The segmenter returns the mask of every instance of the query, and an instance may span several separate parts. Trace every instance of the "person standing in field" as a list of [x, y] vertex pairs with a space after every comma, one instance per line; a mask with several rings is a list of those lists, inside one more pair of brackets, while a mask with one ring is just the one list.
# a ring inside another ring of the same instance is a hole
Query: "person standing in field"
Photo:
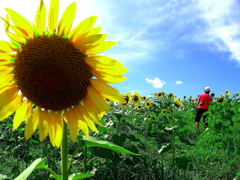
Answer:
[[[209, 87], [205, 87], [204, 90], [205, 94], [201, 94], [198, 98], [198, 102], [197, 105], [198, 103], [197, 110], [195, 119], [196, 129], [196, 133], [197, 133], [201, 132], [199, 130], [199, 123], [203, 113], [209, 110], [208, 109], [208, 108], [210, 104], [208, 103], [214, 100], [213, 99], [209, 94], [210, 93], [210, 89]], [[206, 122], [207, 115], [203, 115], [203, 121], [205, 130], [207, 127], [208, 129], [208, 122]]]

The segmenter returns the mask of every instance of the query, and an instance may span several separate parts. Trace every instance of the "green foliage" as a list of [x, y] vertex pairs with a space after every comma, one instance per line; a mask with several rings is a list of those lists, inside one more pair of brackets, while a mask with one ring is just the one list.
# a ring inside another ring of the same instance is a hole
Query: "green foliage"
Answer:
[[[144, 100], [142, 103], [142, 107], [139, 111], [132, 103], [126, 107], [122, 107], [111, 102], [109, 104], [111, 110], [102, 118], [101, 122], [105, 127], [98, 126], [99, 133], [92, 132], [89, 138], [82, 137], [82, 132], [79, 132], [79, 139], [74, 143], [69, 139], [69, 159], [72, 163], [69, 179], [78, 179], [85, 178], [93, 180], [101, 180], [124, 179], [128, 180], [155, 179], [221, 179], [233, 179], [240, 175], [240, 138], [239, 134], [240, 128], [240, 103], [239, 98], [234, 98], [217, 104], [218, 98], [214, 98], [214, 101], [209, 108], [208, 117], [209, 130], [204, 132], [202, 120], [200, 122], [201, 134], [195, 134], [195, 125], [194, 121], [196, 110], [196, 103], [186, 99], [182, 101], [183, 108], [174, 107], [173, 100], [166, 95], [158, 98], [154, 97], [150, 98], [152, 103], [149, 109], [144, 108]], [[22, 173], [23, 171], [25, 175], [31, 173], [28, 180], [43, 179], [53, 179], [60, 178], [60, 175], [49, 175], [53, 172], [60, 174], [61, 168], [59, 164], [61, 158], [59, 149], [53, 147], [50, 143], [48, 137], [45, 141], [40, 142], [38, 136], [38, 132], [34, 133], [32, 137], [28, 140], [24, 140], [24, 123], [15, 131], [12, 130], [12, 121], [13, 115], [0, 123], [0, 154], [2, 158], [0, 160], [0, 179], [14, 179]], [[79, 145], [83, 148], [83, 152], [76, 150]], [[165, 114], [161, 113], [163, 109], [169, 109]], [[151, 114], [150, 120], [146, 117]], [[33, 161], [37, 159], [38, 165]], [[40, 162], [38, 158], [42, 158]], [[77, 172], [82, 174], [74, 174]]]

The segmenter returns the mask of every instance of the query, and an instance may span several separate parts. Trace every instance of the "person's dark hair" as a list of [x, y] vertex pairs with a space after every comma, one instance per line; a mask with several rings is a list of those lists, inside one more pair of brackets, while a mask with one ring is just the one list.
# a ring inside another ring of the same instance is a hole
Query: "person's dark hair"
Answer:
[[205, 93], [209, 94], [211, 92], [209, 91], [210, 92], [205, 91]]

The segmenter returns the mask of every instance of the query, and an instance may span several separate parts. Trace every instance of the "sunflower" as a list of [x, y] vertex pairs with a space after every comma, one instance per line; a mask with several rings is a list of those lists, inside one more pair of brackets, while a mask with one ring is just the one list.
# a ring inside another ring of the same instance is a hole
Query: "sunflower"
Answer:
[[146, 101], [147, 102], [143, 105], [148, 109], [151, 105], [151, 101], [150, 100]]
[[166, 114], [169, 110], [170, 109], [163, 109], [161, 112], [162, 114]]
[[174, 102], [175, 106], [179, 107], [183, 107], [183, 106], [180, 100], [178, 100], [175, 98], [174, 97]]
[[142, 96], [141, 98], [143, 101], [147, 99], [146, 96]]
[[171, 93], [169, 94], [168, 95], [169, 98], [173, 97], [173, 94]]
[[131, 97], [131, 93], [127, 92], [123, 94], [124, 102], [123, 102], [119, 105], [123, 106], [127, 106], [129, 102]]
[[161, 97], [164, 96], [164, 92], [158, 92], [157, 95], [157, 97]]
[[213, 97], [216, 95], [213, 93], [210, 94], [212, 98]]
[[[29, 139], [39, 126], [39, 137], [42, 142], [49, 133], [51, 143], [58, 148], [61, 144], [64, 125], [64, 120], [68, 125], [72, 141], [76, 140], [79, 127], [87, 137], [89, 133], [89, 128], [97, 132], [94, 122], [100, 124], [100, 117], [109, 110], [105, 97], [106, 98], [113, 101], [125, 102], [121, 95], [113, 88], [107, 84], [120, 82], [127, 79], [121, 75], [127, 71], [121, 63], [114, 59], [100, 55], [95, 55], [112, 47], [116, 43], [112, 41], [104, 41], [107, 35], [105, 34], [99, 34], [101, 27], [92, 28], [97, 18], [95, 15], [84, 20], [72, 29], [72, 25], [76, 10], [76, 2], [69, 5], [64, 12], [59, 22], [57, 22], [58, 18], [59, 4], [59, 0], [51, 0], [48, 18], [46, 22], [46, 10], [44, 2], [41, 0], [40, 5], [36, 13], [35, 21], [32, 25], [23, 17], [13, 10], [6, 8], [8, 14], [4, 20], [5, 24], [5, 30], [11, 42], [4, 41], [0, 41], [0, 116], [2, 120], [15, 112], [13, 123], [13, 128], [17, 129], [24, 119], [26, 121], [25, 138]], [[32, 108], [34, 104], [37, 108]]]
[[220, 103], [224, 101], [224, 99], [225, 98], [221, 97], [217, 100], [217, 103]]
[[191, 99], [191, 100], [194, 104], [195, 100], [195, 99]]
[[147, 117], [147, 118], [149, 121], [152, 117], [153, 116], [149, 114]]
[[135, 92], [132, 94], [132, 95], [131, 99], [134, 104], [137, 105], [141, 102], [141, 97], [139, 93]]
[[239, 96], [239, 93], [235, 93], [234, 96], [237, 97]]
[[136, 108], [137, 110], [141, 110], [142, 108], [141, 104], [140, 106], [139, 104]]
[[183, 96], [183, 99], [186, 99], [186, 96]]

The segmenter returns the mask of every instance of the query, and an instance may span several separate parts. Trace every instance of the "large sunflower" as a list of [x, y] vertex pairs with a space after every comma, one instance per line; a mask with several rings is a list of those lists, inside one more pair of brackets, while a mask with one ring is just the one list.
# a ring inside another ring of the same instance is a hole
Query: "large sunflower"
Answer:
[[63, 121], [67, 122], [70, 132], [71, 138], [74, 142], [78, 134], [78, 127], [82, 130], [87, 137], [89, 133], [88, 127], [97, 132], [97, 130], [93, 122], [100, 123], [99, 120], [103, 113], [109, 110], [105, 98], [114, 101], [125, 102], [122, 96], [113, 88], [105, 83], [116, 83], [127, 79], [121, 75], [127, 71], [121, 63], [114, 59], [100, 55], [95, 55], [112, 47], [116, 43], [112, 41], [104, 41], [107, 35], [105, 34], [99, 34], [101, 27], [92, 28], [95, 22], [97, 17], [93, 16], [84, 20], [71, 30], [76, 8], [76, 2], [69, 4], [58, 23], [59, 0], [51, 0], [47, 23], [46, 18], [46, 9], [43, 1], [41, 0], [40, 5], [37, 11], [34, 24], [32, 25], [23, 17], [13, 10], [6, 9], [8, 14], [5, 19], [5, 30], [11, 42], [4, 41], [0, 41], [0, 116], [2, 120], [15, 112], [13, 123], [13, 128], [16, 129], [24, 120], [26, 121], [25, 136], [26, 139], [30, 138], [39, 125], [39, 137], [42, 142], [45, 138], [49, 134], [52, 145], [59, 147], [61, 145], [63, 130]]

